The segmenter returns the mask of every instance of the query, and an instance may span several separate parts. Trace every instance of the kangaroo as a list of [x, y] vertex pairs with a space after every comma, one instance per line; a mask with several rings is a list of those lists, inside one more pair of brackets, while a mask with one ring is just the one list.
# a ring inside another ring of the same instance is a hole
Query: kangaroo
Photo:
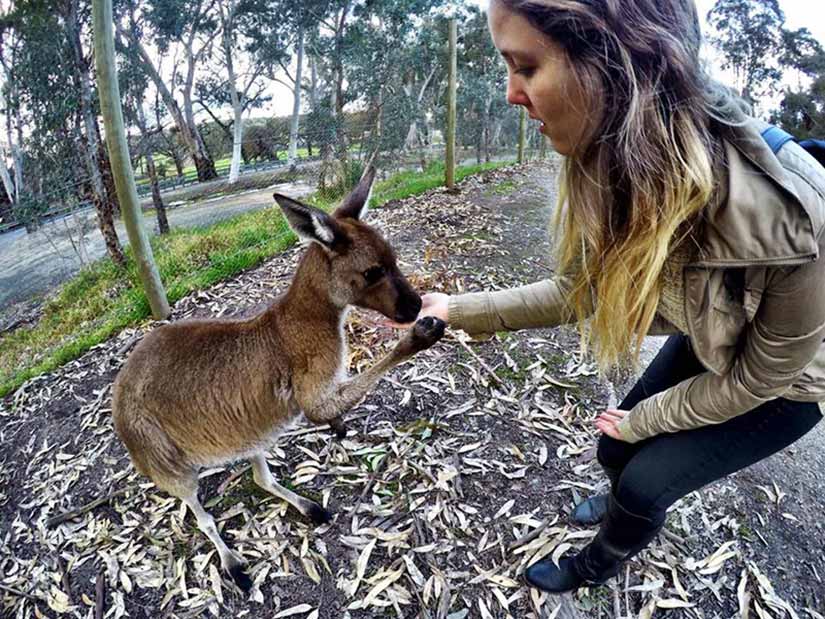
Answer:
[[420, 318], [388, 354], [366, 371], [353, 378], [346, 377], [347, 348], [343, 325], [349, 305], [374, 309], [400, 324], [414, 321], [421, 308], [421, 300], [397, 266], [393, 250], [375, 229], [363, 223], [376, 170], [370, 166], [357, 186], [332, 215], [282, 195], [273, 195], [291, 228], [308, 246], [288, 289], [263, 312], [249, 319], [186, 320], [157, 328], [140, 341], [117, 376], [113, 391], [114, 428], [126, 447], [137, 470], [153, 480], [157, 487], [182, 500], [193, 512], [199, 528], [217, 548], [222, 567], [244, 591], [252, 585], [243, 567], [245, 561], [225, 545], [210, 514], [202, 507], [197, 494], [199, 469], [242, 459], [251, 461], [254, 480], [262, 489], [287, 502], [318, 525], [329, 521], [332, 515], [316, 503], [277, 484], [263, 455], [269, 444], [302, 412], [313, 424], [329, 423], [341, 438], [347, 433], [340, 416], [360, 401], [386, 371], [437, 342], [444, 335], [445, 323], [433, 317]]

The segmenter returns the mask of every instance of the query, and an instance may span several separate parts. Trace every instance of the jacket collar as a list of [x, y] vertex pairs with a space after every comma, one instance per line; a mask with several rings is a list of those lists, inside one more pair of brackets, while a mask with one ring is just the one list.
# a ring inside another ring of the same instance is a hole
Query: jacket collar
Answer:
[[[818, 245], [811, 215], [800, 198], [792, 180], [792, 174], [772, 151], [760, 134], [769, 125], [750, 118], [744, 125], [726, 127], [722, 136], [725, 159], [718, 178], [721, 185], [718, 199], [711, 202], [705, 210], [700, 238], [700, 256], [692, 265], [699, 266], [743, 266], [782, 264], [797, 264], [810, 261], [818, 257]], [[800, 148], [789, 143], [784, 149]]]

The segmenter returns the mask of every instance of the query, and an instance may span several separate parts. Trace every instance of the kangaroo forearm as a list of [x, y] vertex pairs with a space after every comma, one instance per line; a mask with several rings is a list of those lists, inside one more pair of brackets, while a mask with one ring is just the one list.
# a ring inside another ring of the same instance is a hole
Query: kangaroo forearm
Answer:
[[410, 357], [410, 355], [401, 355], [394, 351], [385, 356], [369, 369], [342, 383], [336, 388], [330, 396], [323, 400], [314, 404], [310, 409], [305, 411], [305, 417], [316, 423], [324, 423], [336, 418], [350, 409], [366, 396], [384, 374]]

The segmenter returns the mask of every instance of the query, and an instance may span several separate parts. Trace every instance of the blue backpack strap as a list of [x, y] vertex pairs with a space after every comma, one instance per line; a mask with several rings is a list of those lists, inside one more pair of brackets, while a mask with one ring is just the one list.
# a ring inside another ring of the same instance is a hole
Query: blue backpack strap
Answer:
[[776, 126], [770, 126], [761, 133], [763, 138], [775, 154], [788, 142], [794, 140], [793, 136]]
[[825, 168], [825, 140], [812, 139], [808, 139], [800, 142], [800, 146], [806, 150], [810, 154]]

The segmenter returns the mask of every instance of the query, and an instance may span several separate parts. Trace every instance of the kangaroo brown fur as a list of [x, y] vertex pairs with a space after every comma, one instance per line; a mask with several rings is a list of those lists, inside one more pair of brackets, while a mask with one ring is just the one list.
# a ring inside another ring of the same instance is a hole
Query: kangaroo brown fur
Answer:
[[444, 333], [444, 322], [422, 317], [381, 361], [355, 378], [346, 377], [347, 347], [342, 325], [350, 304], [373, 309], [400, 323], [413, 321], [421, 309], [421, 300], [398, 269], [392, 249], [374, 229], [362, 222], [375, 172], [370, 167], [359, 184], [333, 215], [278, 194], [274, 196], [292, 229], [311, 244], [301, 260], [289, 289], [260, 314], [245, 320], [188, 320], [162, 326], [148, 334], [132, 353], [115, 381], [113, 400], [114, 428], [126, 446], [136, 468], [163, 490], [182, 499], [193, 512], [201, 529], [217, 547], [223, 566], [243, 589], [252, 584], [242, 567], [244, 561], [224, 544], [211, 517], [202, 507], [197, 497], [198, 469], [240, 459], [251, 460], [255, 482], [269, 492], [289, 502], [316, 523], [326, 522], [332, 517], [323, 507], [276, 484], [263, 455], [276, 436], [302, 413], [314, 423], [330, 423], [340, 435], [346, 434], [340, 416], [364, 397], [386, 371], [436, 342]]

